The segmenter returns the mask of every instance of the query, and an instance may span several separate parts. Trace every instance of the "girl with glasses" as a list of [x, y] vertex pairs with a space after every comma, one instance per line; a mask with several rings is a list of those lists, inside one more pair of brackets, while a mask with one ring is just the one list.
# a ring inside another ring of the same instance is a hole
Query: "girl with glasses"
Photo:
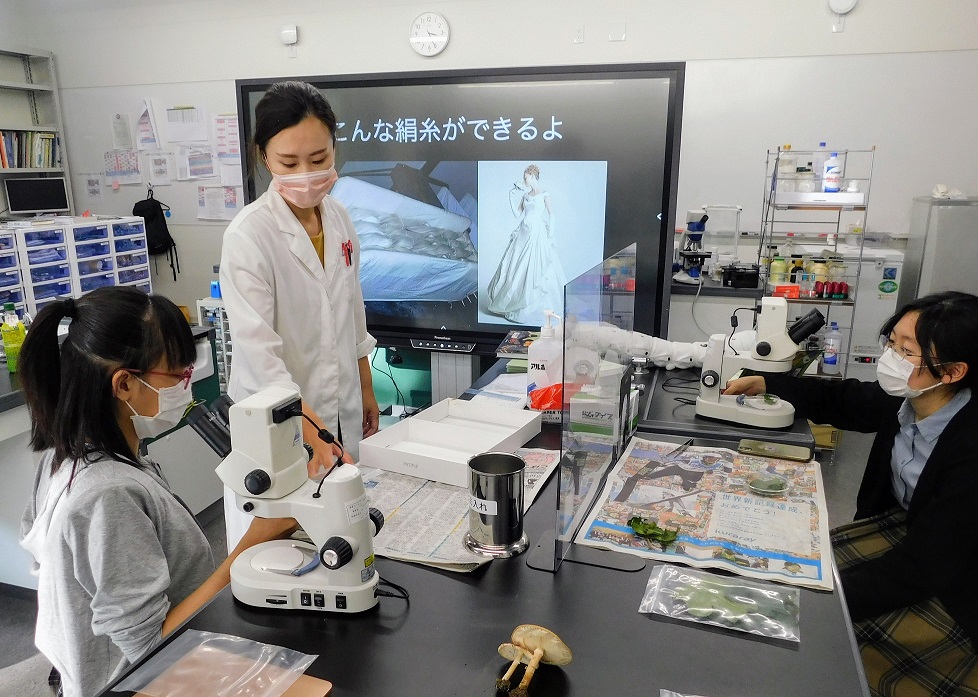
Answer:
[[[249, 546], [285, 535], [295, 529], [295, 520], [254, 520], [241, 543], [216, 569], [209, 543], [188, 508], [170, 489], [158, 465], [139, 455], [139, 440], [156, 436], [177, 425], [191, 403], [190, 376], [196, 352], [191, 330], [181, 311], [169, 300], [126, 287], [105, 287], [79, 298], [53, 302], [39, 312], [23, 345], [18, 373], [32, 420], [31, 446], [41, 454], [33, 491], [21, 525], [22, 545], [33, 555], [38, 582], [38, 616], [34, 641], [60, 674], [62, 692], [67, 697], [95, 695], [229, 583], [231, 561]], [[59, 346], [58, 328], [63, 318], [71, 319], [65, 339]]]
[[978, 659], [975, 651], [978, 629], [978, 507], [978, 402], [973, 394], [978, 383], [978, 296], [950, 291], [919, 298], [901, 309], [883, 325], [876, 382], [829, 381], [774, 375], [753, 376], [729, 382], [725, 394], [775, 394], [791, 402], [801, 416], [847, 430], [876, 434], [857, 499], [856, 522], [832, 531], [834, 552], [871, 690], [878, 695], [978, 695]]

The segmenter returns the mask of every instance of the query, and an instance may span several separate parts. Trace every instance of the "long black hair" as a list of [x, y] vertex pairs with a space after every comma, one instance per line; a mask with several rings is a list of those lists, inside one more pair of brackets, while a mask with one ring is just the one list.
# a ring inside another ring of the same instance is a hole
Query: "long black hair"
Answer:
[[908, 313], [918, 313], [915, 332], [917, 344], [921, 347], [922, 363], [934, 377], [941, 377], [944, 372], [942, 364], [962, 362], [969, 366], [966, 375], [950, 386], [956, 391], [966, 387], [971, 388], [978, 386], [978, 296], [958, 291], [944, 291], [919, 298], [900, 308], [882, 327], [880, 336], [889, 337], [899, 321]]
[[337, 122], [333, 109], [316, 87], [306, 82], [296, 81], [286, 81], [272, 84], [256, 104], [255, 113], [255, 129], [249, 153], [251, 160], [250, 169], [254, 173], [258, 162], [262, 160], [270, 140], [281, 131], [295, 126], [310, 116], [317, 118], [328, 128], [335, 146]]
[[[35, 451], [54, 449], [52, 470], [56, 472], [63, 460], [77, 461], [105, 455], [138, 466], [137, 455], [133, 452], [117, 422], [118, 401], [113, 395], [112, 376], [120, 367], [146, 372], [164, 360], [175, 369], [190, 365], [196, 360], [196, 348], [188, 322], [178, 307], [164, 296], [148, 295], [132, 287], [103, 287], [78, 298], [52, 302], [39, 312], [28, 333], [22, 348], [18, 373], [32, 420], [31, 445]], [[71, 318], [66, 337], [59, 347], [58, 328], [62, 319]]]

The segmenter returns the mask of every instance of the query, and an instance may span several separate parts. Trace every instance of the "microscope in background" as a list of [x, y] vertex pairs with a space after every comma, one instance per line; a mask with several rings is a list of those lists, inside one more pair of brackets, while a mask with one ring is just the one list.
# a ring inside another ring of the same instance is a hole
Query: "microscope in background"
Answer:
[[291, 539], [264, 542], [241, 553], [231, 566], [231, 587], [234, 597], [247, 605], [277, 609], [299, 609], [351, 613], [361, 612], [376, 606], [379, 575], [375, 568], [372, 540], [384, 525], [383, 514], [370, 506], [358, 468], [350, 464], [338, 465], [320, 482], [308, 479], [307, 464], [310, 454], [302, 439], [301, 400], [295, 391], [272, 386], [234, 404], [225, 396], [216, 401], [214, 411], [201, 404], [188, 412], [188, 422], [210, 447], [224, 458], [216, 470], [220, 479], [234, 492], [236, 507], [251, 515], [269, 518], [295, 517], [314, 544]]
[[787, 428], [793, 424], [795, 408], [786, 401], [769, 394], [753, 396], [722, 394], [727, 382], [743, 369], [770, 373], [791, 371], [800, 344], [826, 324], [823, 316], [816, 308], [787, 328], [787, 301], [779, 297], [764, 297], [756, 316], [756, 329], [753, 344], [749, 349], [738, 348], [726, 334], [715, 334], [710, 337], [702, 365], [700, 394], [696, 401], [696, 414], [703, 417], [763, 428]]
[[708, 251], [704, 251], [703, 240], [709, 216], [699, 211], [688, 209], [686, 227], [682, 236], [681, 247], [678, 253], [680, 268], [673, 276], [673, 280], [680, 283], [695, 285], [701, 284], [703, 280], [703, 267], [707, 259], [711, 259], [712, 253]]

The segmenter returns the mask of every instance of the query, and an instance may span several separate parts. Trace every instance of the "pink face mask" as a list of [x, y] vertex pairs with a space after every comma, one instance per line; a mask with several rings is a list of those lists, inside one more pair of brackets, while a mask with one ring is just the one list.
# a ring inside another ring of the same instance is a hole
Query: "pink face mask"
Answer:
[[285, 175], [273, 174], [272, 188], [276, 191], [287, 201], [300, 208], [305, 209], [317, 207], [331, 189], [338, 178], [335, 168], [331, 167], [327, 170]]

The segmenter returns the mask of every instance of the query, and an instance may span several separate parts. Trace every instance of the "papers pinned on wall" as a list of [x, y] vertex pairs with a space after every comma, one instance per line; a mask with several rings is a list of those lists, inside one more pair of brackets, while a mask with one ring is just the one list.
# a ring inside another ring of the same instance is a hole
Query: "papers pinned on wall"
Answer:
[[149, 150], [154, 150], [160, 147], [159, 132], [156, 123], [151, 100], [144, 98], [142, 110], [137, 120], [136, 131], [137, 129], [137, 143], [138, 149], [142, 151]]
[[161, 152], [150, 154], [148, 158], [149, 162], [150, 178], [150, 182], [152, 186], [163, 186], [172, 184], [172, 173], [174, 169], [173, 154]]
[[167, 137], [170, 142], [207, 141], [209, 137], [209, 122], [205, 109], [193, 106], [174, 106], [166, 109], [166, 117]]
[[90, 199], [97, 199], [101, 198], [104, 184], [102, 175], [97, 173], [82, 173], [76, 176], [81, 189], [85, 191], [86, 197]]
[[178, 180], [190, 180], [215, 177], [218, 173], [217, 168], [217, 163], [212, 150], [208, 145], [198, 147], [178, 147], [176, 155]]
[[129, 149], [106, 151], [104, 155], [105, 171], [105, 181], [115, 189], [120, 185], [142, 183], [142, 179], [139, 166], [139, 159], [136, 151]]
[[237, 213], [243, 206], [243, 190], [239, 187], [209, 187], [199, 186], [198, 191], [198, 199], [197, 220], [232, 220]]
[[218, 159], [223, 163], [240, 163], [241, 155], [237, 114], [218, 114], [213, 119], [214, 141]]
[[124, 113], [114, 113], [110, 118], [110, 123], [112, 135], [112, 146], [114, 150], [131, 150], [133, 147], [133, 142], [129, 119], [129, 115]]

